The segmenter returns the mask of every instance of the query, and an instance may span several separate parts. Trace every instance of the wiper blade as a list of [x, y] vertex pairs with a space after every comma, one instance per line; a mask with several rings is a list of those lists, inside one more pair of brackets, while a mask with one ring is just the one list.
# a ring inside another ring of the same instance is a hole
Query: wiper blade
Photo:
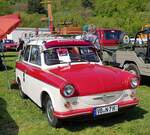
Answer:
[[81, 58], [80, 60], [86, 62], [91, 62], [86, 59]]
[[80, 57], [74, 57], [70, 60], [73, 62], [80, 62], [78, 61], [83, 62], [90, 62], [88, 60]]

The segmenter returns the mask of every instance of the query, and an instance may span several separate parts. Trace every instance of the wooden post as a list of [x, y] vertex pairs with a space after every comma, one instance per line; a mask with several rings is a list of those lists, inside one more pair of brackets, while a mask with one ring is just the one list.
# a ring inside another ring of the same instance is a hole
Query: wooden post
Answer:
[[53, 23], [52, 8], [51, 7], [51, 1], [44, 0], [44, 1], [40, 3], [45, 4], [47, 4], [48, 15], [49, 27], [50, 32], [53, 33], [54, 26]]

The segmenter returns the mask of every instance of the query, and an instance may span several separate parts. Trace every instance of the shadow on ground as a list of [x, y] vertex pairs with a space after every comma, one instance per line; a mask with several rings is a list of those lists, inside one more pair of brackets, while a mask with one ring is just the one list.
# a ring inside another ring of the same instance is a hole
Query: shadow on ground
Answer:
[[149, 84], [150, 80], [150, 77], [148, 76], [142, 76], [141, 82], [141, 86], [142, 85], [150, 86], [150, 82]]
[[64, 128], [72, 132], [74, 132], [82, 130], [86, 128], [99, 126], [104, 127], [108, 127], [116, 124], [125, 122], [126, 121], [131, 121], [139, 119], [143, 119], [144, 118], [144, 114], [148, 113], [147, 111], [139, 107], [136, 107], [132, 109], [127, 111], [128, 112], [124, 113], [126, 112], [118, 114], [111, 116], [100, 118], [101, 117], [94, 119], [87, 117], [81, 117], [77, 119], [71, 119], [67, 121], [65, 121], [63, 122]]
[[0, 135], [18, 135], [19, 128], [16, 123], [12, 118], [7, 111], [7, 104], [5, 100], [1, 98], [0, 99]]
[[4, 71], [9, 70], [7, 71], [14, 69], [13, 67], [7, 66], [5, 67], [4, 65], [0, 67], [0, 71]]
[[10, 86], [11, 89], [15, 89], [18, 90], [19, 88], [17, 83], [16, 82], [12, 82]]
[[16, 55], [14, 54], [4, 54], [4, 57], [17, 57], [17, 53]]

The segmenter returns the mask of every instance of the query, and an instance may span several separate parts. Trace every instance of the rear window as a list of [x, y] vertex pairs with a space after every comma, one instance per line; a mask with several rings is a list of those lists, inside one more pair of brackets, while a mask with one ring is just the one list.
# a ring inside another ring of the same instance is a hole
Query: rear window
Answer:
[[119, 39], [121, 32], [122, 31], [118, 31], [110, 30], [111, 31], [106, 31], [104, 32], [104, 36], [106, 40], [119, 40]]

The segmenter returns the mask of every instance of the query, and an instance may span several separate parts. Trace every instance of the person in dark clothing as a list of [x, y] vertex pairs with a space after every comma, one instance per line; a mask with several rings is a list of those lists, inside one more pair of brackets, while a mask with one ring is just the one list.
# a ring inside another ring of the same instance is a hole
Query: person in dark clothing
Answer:
[[3, 40], [0, 40], [0, 52], [3, 52], [4, 51]]
[[0, 68], [4, 67], [3, 66], [3, 63], [1, 53], [0, 55]]
[[19, 45], [17, 49], [18, 51], [23, 50], [24, 46], [24, 42], [20, 37], [19, 39]]

